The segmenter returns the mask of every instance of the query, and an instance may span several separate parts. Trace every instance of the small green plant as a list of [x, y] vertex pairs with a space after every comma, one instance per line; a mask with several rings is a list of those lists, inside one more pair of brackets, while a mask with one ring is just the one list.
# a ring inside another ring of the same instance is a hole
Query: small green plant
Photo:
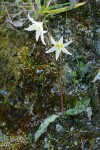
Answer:
[[53, 146], [52, 141], [56, 141], [56, 142], [58, 141], [54, 138], [49, 134], [48, 134], [46, 138], [44, 140], [44, 148], [48, 150], [54, 150], [54, 144]]
[[60, 74], [59, 82], [60, 86], [60, 90], [61, 102], [62, 114], [64, 114], [64, 107], [63, 104], [64, 106], [63, 102], [64, 104], [63, 100], [64, 102], [63, 97], [63, 90], [62, 75], [62, 56], [61, 52], [62, 52], [66, 53], [64, 54], [73, 55], [69, 52], [68, 51], [65, 47], [66, 47], [72, 43], [72, 40], [69, 41], [64, 44], [63, 41], [63, 37], [61, 37], [59, 41], [55, 41], [51, 36], [51, 42], [54, 46], [52, 48], [47, 51], [46, 52], [46, 53], [50, 53], [54, 51], [55, 51], [56, 55], [56, 59], [57, 61], [60, 55], [60, 73], [57, 74]]
[[[90, 99], [88, 98], [84, 98], [82, 99], [77, 101], [75, 107], [71, 109], [66, 110], [64, 114], [65, 115], [70, 115], [68, 116], [75, 115], [79, 114], [83, 112], [84, 112], [90, 103]], [[37, 141], [42, 135], [43, 134], [46, 132], [49, 125], [56, 120], [56, 119], [62, 117], [59, 115], [52, 115], [50, 116], [43, 120], [43, 121], [39, 127], [40, 128], [36, 131], [35, 136], [35, 142], [37, 142]]]
[[[34, 31], [35, 29], [36, 33], [36, 40], [37, 42], [40, 36], [41, 38], [41, 40], [44, 45], [46, 45], [46, 43], [44, 41], [44, 33], [48, 32], [43, 30], [43, 26], [44, 20], [45, 20], [47, 15], [55, 14], [63, 12], [66, 12], [72, 9], [75, 8], [79, 7], [85, 4], [85, 2], [76, 4], [75, 5], [73, 8], [70, 7], [70, 3], [57, 4], [51, 5], [52, 0], [47, 1], [45, 0], [44, 1], [44, 2], [41, 0], [36, 0], [32, 2], [31, 0], [27, 0], [28, 4], [30, 5], [30, 9], [34, 15], [34, 18], [38, 19], [42, 17], [43, 19], [43, 21], [42, 22], [36, 21], [32, 18], [30, 16], [28, 12], [28, 19], [31, 21], [32, 25], [31, 25], [27, 28], [24, 29], [28, 31]], [[64, 107], [63, 100], [64, 102], [63, 95], [63, 90], [62, 73], [62, 53], [60, 52], [64, 52], [66, 54], [73, 55], [64, 47], [68, 47], [72, 42], [72, 40], [70, 40], [65, 43], [63, 43], [63, 36], [61, 37], [59, 41], [55, 41], [50, 34], [49, 34], [51, 41], [51, 42], [54, 46], [50, 49], [47, 51], [45, 52], [48, 53], [55, 51], [56, 55], [56, 62], [58, 59], [60, 55], [60, 65], [59, 69], [60, 71], [57, 70], [58, 78], [59, 79], [60, 91], [61, 102], [62, 116], [64, 113]]]

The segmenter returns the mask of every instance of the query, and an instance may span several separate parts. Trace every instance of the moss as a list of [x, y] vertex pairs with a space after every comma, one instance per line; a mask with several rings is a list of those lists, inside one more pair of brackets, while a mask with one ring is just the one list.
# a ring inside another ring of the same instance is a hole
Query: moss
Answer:
[[[0, 44], [1, 42], [0, 47], [0, 61], [1, 59], [0, 63], [1, 69], [0, 75], [1, 77], [1, 81], [3, 85], [8, 83], [11, 82], [7, 80], [12, 79], [13, 81], [17, 81], [15, 80], [18, 79], [18, 75], [20, 74], [20, 69], [18, 63], [19, 65], [18, 58], [19, 60], [18, 55], [19, 54], [17, 54], [20, 49], [23, 49], [23, 46], [27, 45], [28, 37], [28, 36], [25, 32], [17, 30], [16, 31], [9, 28], [8, 30], [7, 26], [8, 24], [4, 22], [2, 22], [2, 24], [0, 26]], [[25, 37], [24, 39], [22, 38]]]
[[16, 135], [12, 134], [6, 135], [2, 134], [1, 133], [0, 138], [4, 141], [0, 142], [0, 149], [14, 150], [12, 149], [16, 150], [20, 149], [22, 145], [26, 145], [28, 141], [28, 139], [24, 133], [23, 133]]

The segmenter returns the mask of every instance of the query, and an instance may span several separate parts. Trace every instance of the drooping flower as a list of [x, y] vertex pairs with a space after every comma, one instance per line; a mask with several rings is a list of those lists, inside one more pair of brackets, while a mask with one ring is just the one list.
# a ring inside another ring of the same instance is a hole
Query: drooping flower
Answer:
[[63, 35], [58, 42], [56, 41], [51, 37], [49, 38], [51, 38], [51, 42], [54, 46], [52, 48], [45, 52], [46, 53], [50, 53], [54, 51], [55, 51], [56, 55], [56, 61], [58, 59], [61, 52], [61, 51], [65, 53], [65, 54], [72, 55], [69, 51], [68, 53], [68, 50], [64, 47], [66, 47], [72, 43], [72, 40], [69, 41], [65, 43], [63, 43]]
[[25, 29], [25, 30], [30, 31], [34, 31], [35, 29], [36, 33], [36, 40], [37, 42], [40, 36], [41, 38], [42, 43], [46, 45], [46, 43], [44, 41], [44, 33], [48, 32], [46, 31], [44, 31], [43, 28], [43, 22], [38, 22], [34, 21], [34, 19], [30, 17], [29, 12], [28, 14], [28, 18], [32, 23], [33, 24], [28, 26], [30, 27], [26, 28]]

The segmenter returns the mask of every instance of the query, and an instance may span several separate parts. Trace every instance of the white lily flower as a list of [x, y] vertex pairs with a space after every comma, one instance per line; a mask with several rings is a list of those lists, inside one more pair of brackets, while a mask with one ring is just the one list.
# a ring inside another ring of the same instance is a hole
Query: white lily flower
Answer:
[[54, 46], [52, 48], [45, 52], [46, 53], [50, 53], [54, 51], [56, 52], [56, 60], [57, 60], [61, 52], [61, 51], [65, 53], [66, 54], [73, 55], [69, 52], [68, 51], [65, 47], [66, 47], [72, 43], [72, 40], [68, 41], [67, 43], [63, 43], [63, 35], [58, 42], [56, 41], [51, 37], [51, 42]]
[[44, 41], [44, 35], [42, 35], [48, 31], [43, 31], [43, 22], [38, 22], [34, 21], [34, 19], [30, 17], [29, 13], [28, 15], [28, 19], [32, 22], [32, 25], [31, 25], [27, 28], [24, 29], [28, 31], [32, 31], [36, 30], [36, 41], [38, 41], [40, 35], [42, 43], [46, 45], [46, 43]]

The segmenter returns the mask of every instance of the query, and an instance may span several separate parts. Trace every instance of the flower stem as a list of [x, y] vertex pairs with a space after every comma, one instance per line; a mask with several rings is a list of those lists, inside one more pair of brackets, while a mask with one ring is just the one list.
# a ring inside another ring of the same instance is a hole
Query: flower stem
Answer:
[[63, 88], [62, 75], [62, 54], [60, 54], [60, 69], [57, 68], [59, 68], [55, 59], [55, 63], [56, 65], [57, 75], [58, 79], [60, 88], [60, 94], [61, 106], [62, 116], [64, 113], [64, 106], [63, 93]]
[[60, 86], [60, 92], [61, 100], [61, 104], [62, 116], [64, 113], [64, 107], [63, 94], [63, 87], [62, 83], [63, 85], [62, 80], [62, 53], [60, 56], [60, 80], [59, 78]]

